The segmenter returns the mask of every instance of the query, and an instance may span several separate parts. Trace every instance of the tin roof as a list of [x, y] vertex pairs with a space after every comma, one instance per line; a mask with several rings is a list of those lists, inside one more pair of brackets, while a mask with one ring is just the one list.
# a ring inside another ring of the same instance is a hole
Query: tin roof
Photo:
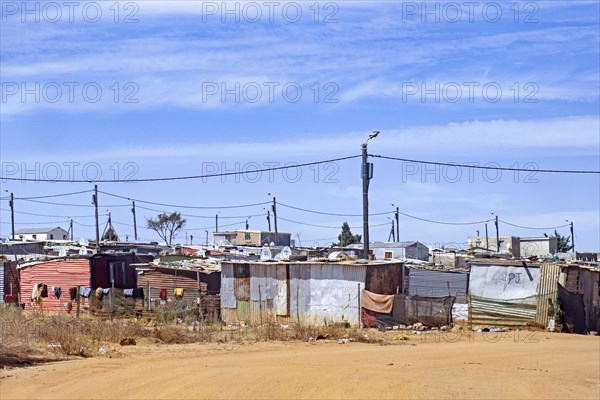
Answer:
[[56, 229], [60, 229], [64, 231], [64, 232], [68, 232], [62, 228], [58, 227], [51, 227], [49, 228], [27, 228], [19, 229], [15, 231], [15, 234], [39, 234], [48, 233]]

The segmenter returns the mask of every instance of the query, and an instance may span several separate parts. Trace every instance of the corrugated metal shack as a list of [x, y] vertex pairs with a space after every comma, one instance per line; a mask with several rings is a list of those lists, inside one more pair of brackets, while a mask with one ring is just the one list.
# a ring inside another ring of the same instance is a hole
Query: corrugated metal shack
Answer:
[[468, 317], [468, 309], [467, 300], [469, 277], [468, 269], [463, 269], [451, 271], [424, 265], [406, 265], [404, 277], [404, 294], [411, 296], [417, 296], [440, 297], [452, 296], [456, 298], [452, 308], [452, 316], [454, 320], [466, 320]]
[[[139, 258], [131, 252], [119, 255], [99, 254], [89, 257], [66, 257], [40, 261], [35, 261], [19, 265], [18, 270], [20, 285], [21, 302], [25, 307], [25, 311], [32, 310], [55, 312], [65, 311], [70, 312], [75, 309], [75, 304], [69, 293], [70, 289], [79, 286], [83, 289], [88, 288], [93, 291], [97, 288], [111, 288], [111, 296], [105, 296], [102, 301], [97, 301], [94, 295], [90, 293], [89, 297], [80, 298], [81, 312], [95, 311], [99, 309], [115, 311], [119, 308], [131, 309], [135, 308], [135, 299], [125, 299], [124, 289], [132, 289], [137, 287], [137, 276], [131, 263]], [[47, 297], [42, 297], [40, 305], [32, 301], [33, 286], [39, 284], [45, 285], [47, 289]], [[60, 288], [60, 297], [56, 297], [54, 288]]]
[[570, 265], [562, 267], [562, 271], [564, 275], [564, 282], [563, 286], [570, 292], [583, 295], [583, 300], [585, 308], [586, 322], [586, 326], [588, 331], [600, 332], [600, 269], [581, 265]]
[[469, 320], [473, 325], [494, 326], [532, 326], [545, 327], [549, 319], [553, 317], [556, 306], [557, 284], [560, 280], [560, 265], [548, 263], [543, 264], [520, 260], [484, 259], [486, 260], [475, 260], [470, 263], [471, 269], [469, 281], [470, 294], [469, 313]]
[[402, 262], [372, 262], [368, 264], [349, 261], [336, 262], [329, 261], [288, 262], [221, 262], [221, 309], [222, 319], [230, 323], [242, 321], [253, 323], [263, 323], [269, 321], [289, 322], [296, 321], [304, 323], [325, 324], [342, 322], [357, 326], [360, 322], [360, 290], [365, 288], [370, 291], [383, 294], [395, 294], [402, 291]]
[[[25, 304], [25, 311], [33, 311], [66, 312], [74, 309], [73, 305], [69, 296], [69, 289], [76, 286], [86, 287], [90, 287], [90, 260], [86, 257], [80, 258], [64, 258], [47, 261], [40, 261], [23, 264], [18, 267], [21, 285], [20, 288], [21, 304]], [[48, 296], [42, 299], [41, 304], [36, 304], [31, 300], [32, 295], [33, 285], [44, 284], [47, 286]], [[61, 288], [61, 295], [57, 298], [54, 294], [53, 288]]]
[[149, 298], [152, 303], [160, 305], [160, 293], [163, 288], [166, 292], [165, 302], [175, 299], [175, 289], [183, 289], [183, 296], [176, 301], [185, 302], [188, 307], [197, 307], [198, 298], [203, 315], [218, 318], [220, 311], [220, 295], [221, 279], [220, 266], [216, 264], [199, 263], [184, 261], [179, 263], [143, 264], [136, 265], [138, 276], [138, 285], [146, 291], [150, 288]]

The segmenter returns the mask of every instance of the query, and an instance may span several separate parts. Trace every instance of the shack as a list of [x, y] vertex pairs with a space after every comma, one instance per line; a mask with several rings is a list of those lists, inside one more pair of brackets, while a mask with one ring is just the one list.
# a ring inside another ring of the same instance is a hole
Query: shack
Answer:
[[326, 260], [321, 261], [293, 262], [221, 262], [221, 311], [222, 319], [229, 323], [244, 321], [251, 323], [264, 323], [270, 321], [285, 323], [293, 321], [318, 324], [340, 323], [358, 326], [360, 322], [360, 294], [362, 289], [381, 294], [394, 294], [402, 292], [402, 262], [393, 261], [360, 262]]
[[129, 253], [121, 255], [97, 254], [93, 256], [63, 257], [25, 263], [17, 266], [20, 285], [20, 296], [22, 308], [27, 311], [62, 312], [72, 312], [75, 308], [74, 302], [77, 297], [77, 287], [80, 287], [79, 297], [82, 312], [88, 312], [99, 305], [95, 300], [93, 292], [98, 288], [107, 288], [107, 293], [112, 290], [111, 299], [125, 297], [125, 290], [135, 289], [137, 285], [137, 277], [134, 269], [130, 264], [137, 259], [135, 254]]

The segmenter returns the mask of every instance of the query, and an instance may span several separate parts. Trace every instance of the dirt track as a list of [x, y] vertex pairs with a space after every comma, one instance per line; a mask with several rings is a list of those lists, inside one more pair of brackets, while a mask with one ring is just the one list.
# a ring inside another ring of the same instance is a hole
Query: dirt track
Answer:
[[2, 371], [0, 382], [0, 398], [59, 399], [139, 399], [224, 398], [230, 399], [331, 398], [349, 399], [354, 398], [451, 398], [456, 399], [481, 398], [600, 399], [600, 337], [538, 333], [534, 335], [507, 333], [498, 341], [496, 334], [468, 334], [464, 332], [458, 343], [450, 343], [455, 337], [414, 336], [408, 341], [396, 345], [317, 343], [265, 343], [238, 345], [225, 344], [195, 345], [149, 345], [108, 349], [113, 358], [106, 356], [69, 361], [28, 368]]

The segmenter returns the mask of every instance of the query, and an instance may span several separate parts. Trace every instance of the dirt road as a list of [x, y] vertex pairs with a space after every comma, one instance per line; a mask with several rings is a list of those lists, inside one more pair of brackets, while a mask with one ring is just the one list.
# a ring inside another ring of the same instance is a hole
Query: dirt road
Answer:
[[455, 344], [456, 336], [412, 336], [410, 340], [391, 345], [353, 343], [339, 344], [334, 342], [292, 343], [277, 342], [237, 345], [226, 344], [190, 345], [144, 345], [110, 348], [106, 356], [48, 364], [35, 367], [1, 371], [0, 399], [173, 399], [198, 398], [255, 399], [310, 398], [364, 399], [369, 398], [441, 398], [464, 399], [504, 398], [521, 399], [600, 399], [600, 337], [539, 333], [533, 335], [506, 333], [498, 340], [497, 334], [473, 334], [464, 332]]

